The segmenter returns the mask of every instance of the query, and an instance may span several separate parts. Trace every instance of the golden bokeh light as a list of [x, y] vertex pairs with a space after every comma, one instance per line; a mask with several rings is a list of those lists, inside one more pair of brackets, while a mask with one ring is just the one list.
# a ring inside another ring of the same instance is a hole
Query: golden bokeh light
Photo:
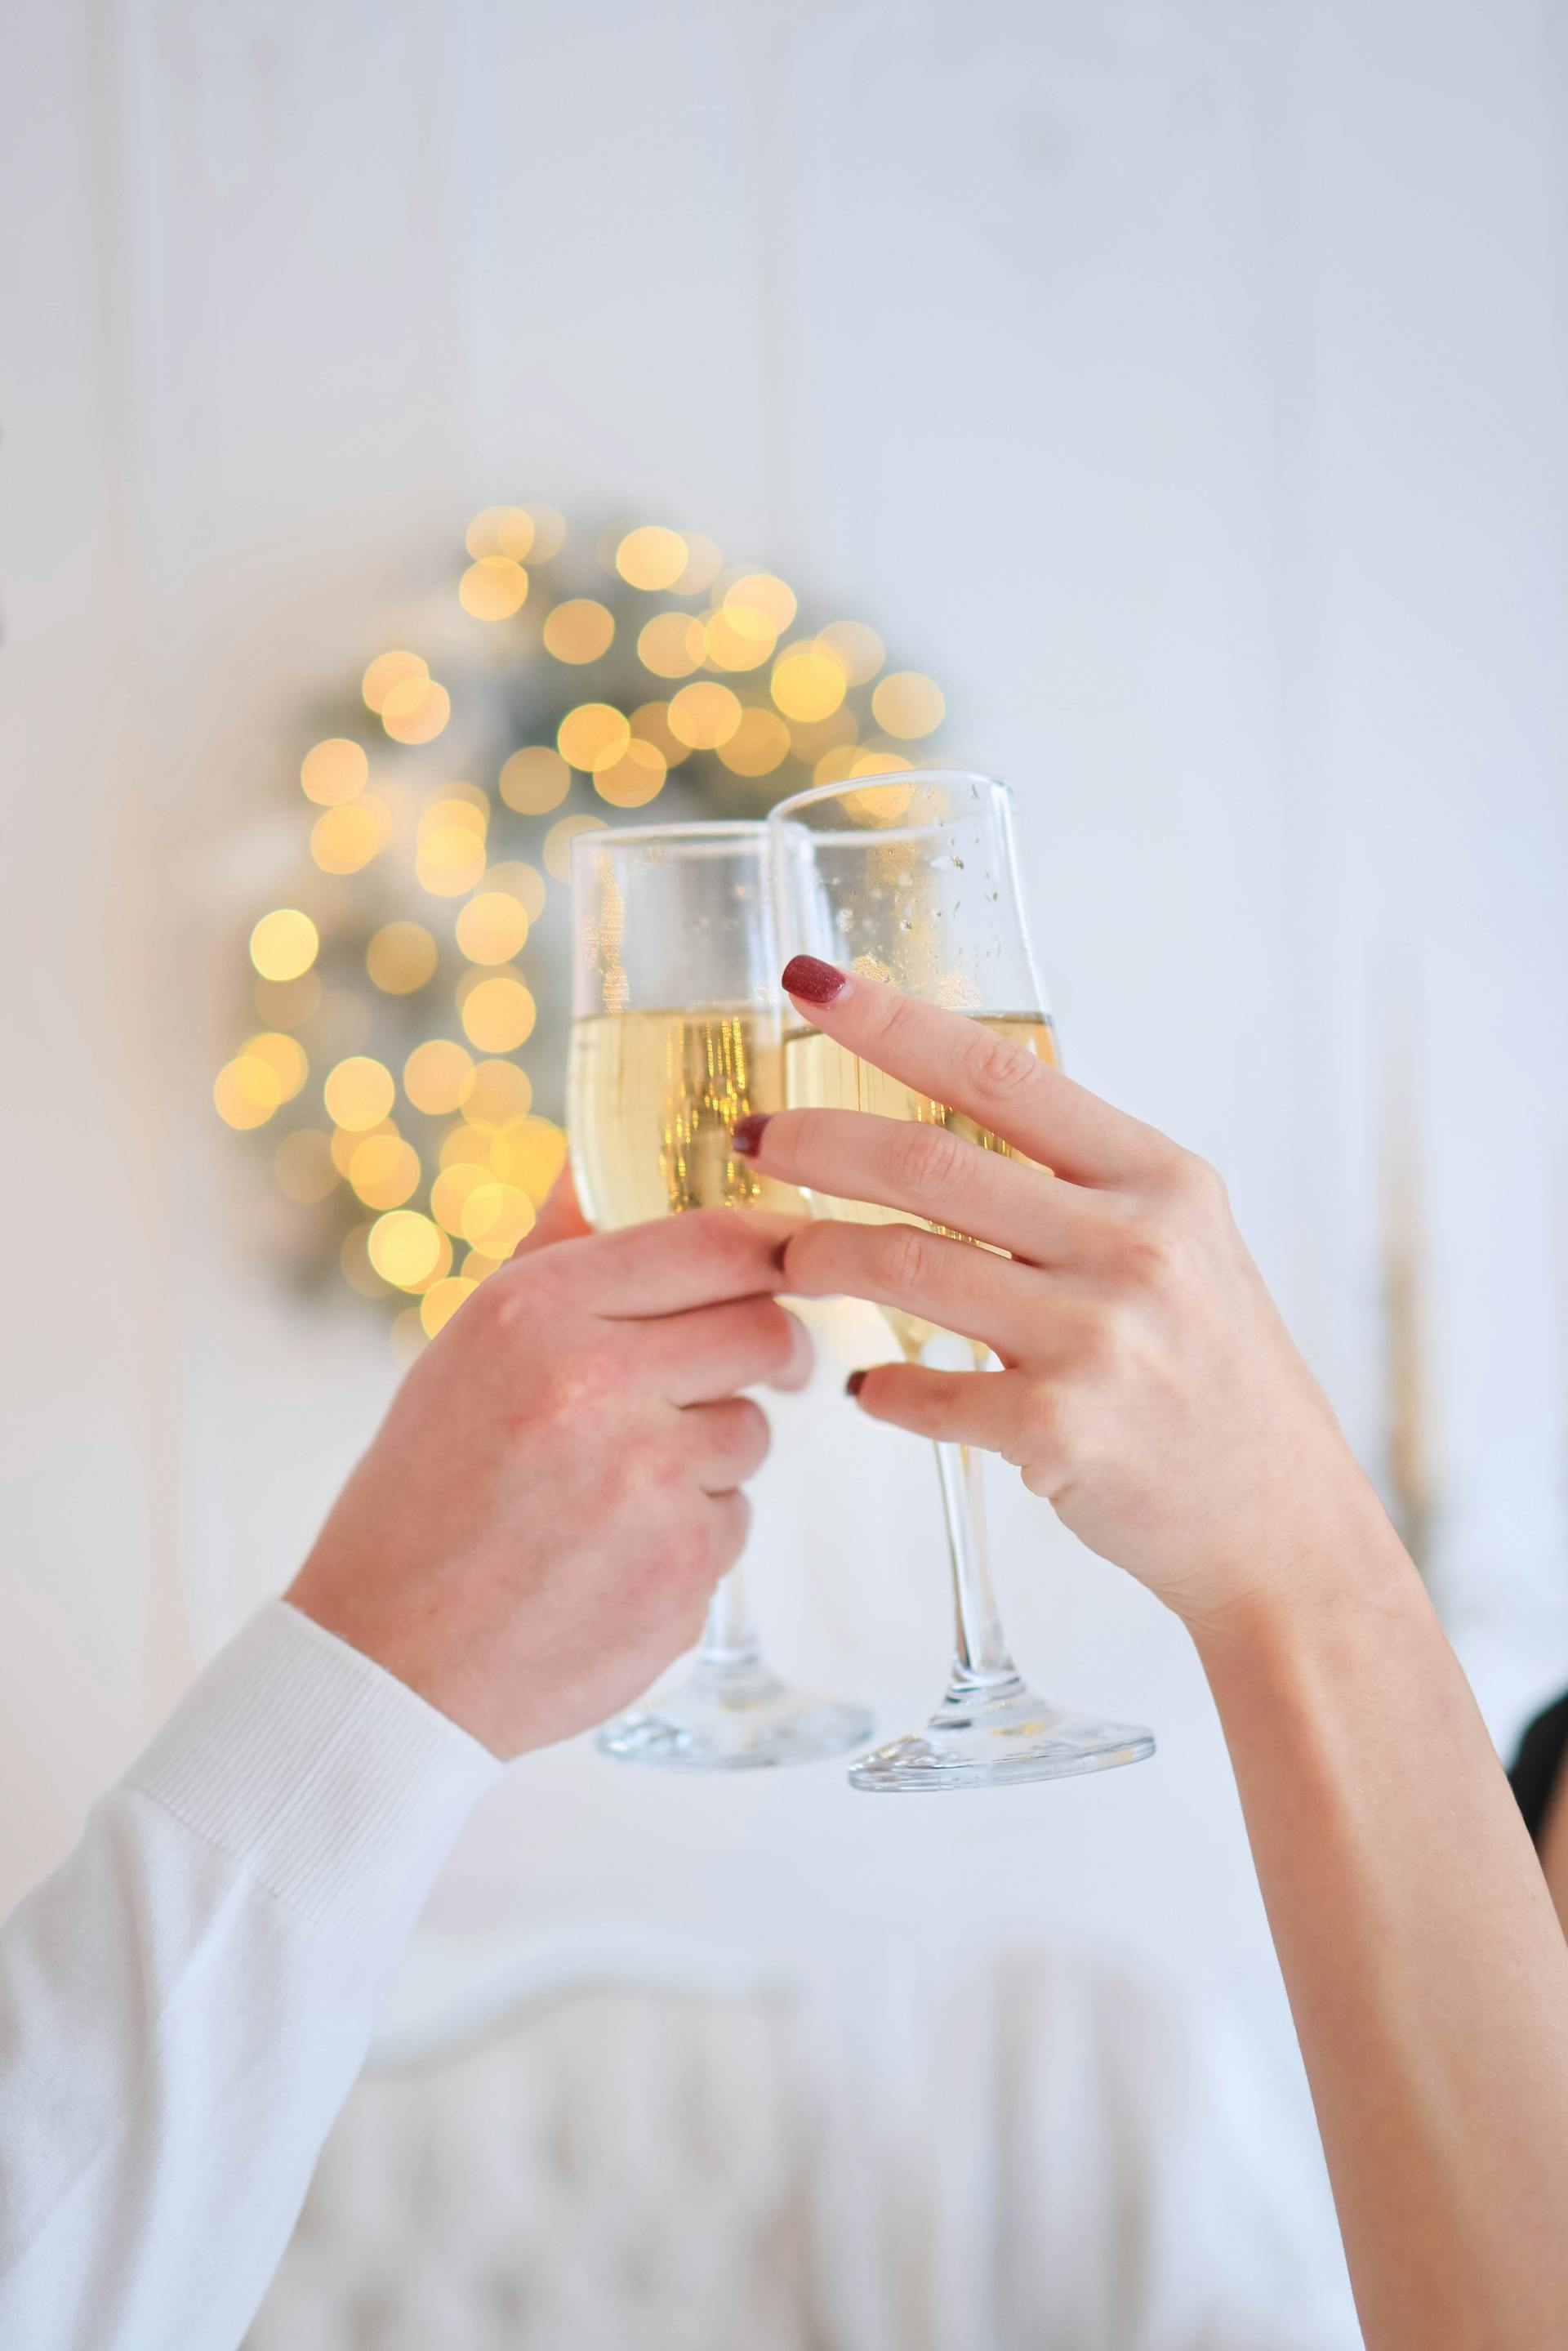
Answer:
[[906, 671], [890, 673], [873, 689], [872, 710], [877, 723], [888, 735], [902, 739], [914, 739], [929, 735], [940, 726], [946, 713], [945, 698], [935, 682], [919, 672]]
[[886, 659], [886, 646], [877, 632], [867, 625], [852, 620], [831, 623], [817, 633], [817, 643], [839, 659], [850, 685], [863, 685], [877, 675]]
[[373, 1227], [368, 1223], [360, 1223], [352, 1228], [342, 1242], [339, 1253], [339, 1264], [345, 1280], [361, 1295], [373, 1299], [385, 1298], [389, 1293], [389, 1286], [376, 1270], [369, 1259], [367, 1244]]
[[364, 787], [369, 778], [369, 758], [361, 745], [347, 737], [331, 737], [317, 744], [306, 756], [301, 767], [301, 783], [306, 797], [322, 807], [335, 807], [352, 799]]
[[356, 872], [369, 863], [381, 847], [387, 832], [387, 811], [383, 804], [367, 794], [345, 805], [326, 810], [313, 826], [309, 842], [312, 858], [324, 872], [339, 875]]
[[252, 963], [264, 978], [279, 982], [296, 979], [314, 965], [320, 942], [316, 924], [299, 910], [285, 908], [267, 914], [254, 925], [250, 936], [249, 948]]
[[285, 1137], [278, 1146], [274, 1164], [277, 1184], [286, 1196], [299, 1205], [317, 1205], [330, 1196], [340, 1179], [331, 1154], [330, 1137], [319, 1130], [301, 1127]]
[[796, 758], [808, 764], [814, 763], [828, 749], [845, 745], [854, 745], [858, 739], [858, 723], [854, 710], [846, 703], [824, 719], [814, 721], [791, 720], [789, 727], [793, 749]]
[[690, 756], [691, 747], [676, 738], [669, 726], [669, 703], [662, 701], [652, 701], [639, 705], [632, 712], [630, 723], [632, 737], [650, 743], [659, 751], [669, 768], [674, 768]]
[[474, 896], [457, 914], [456, 938], [459, 948], [471, 962], [485, 965], [506, 963], [521, 949], [527, 936], [529, 919], [518, 898], [504, 891], [483, 890]]
[[411, 678], [392, 686], [384, 696], [380, 713], [382, 726], [390, 738], [410, 745], [424, 744], [434, 739], [444, 729], [451, 714], [450, 696], [446, 688], [432, 679]]
[[702, 534], [688, 531], [683, 534], [687, 549], [687, 561], [681, 574], [672, 584], [674, 592], [685, 595], [696, 595], [707, 590], [718, 577], [722, 568], [722, 553], [715, 543]]
[[477, 886], [483, 875], [487, 859], [484, 831], [459, 817], [421, 829], [416, 857], [416, 876], [423, 887], [434, 896], [464, 896]]
[[517, 1186], [493, 1180], [475, 1187], [462, 1207], [461, 1230], [462, 1238], [489, 1256], [502, 1259], [510, 1256], [533, 1228], [535, 1214], [533, 1201]]
[[475, 1290], [477, 1283], [471, 1278], [450, 1276], [434, 1283], [423, 1295], [419, 1311], [421, 1326], [427, 1337], [435, 1337]]
[[522, 814], [544, 814], [559, 805], [571, 787], [571, 768], [558, 751], [542, 745], [520, 748], [506, 760], [500, 772], [499, 793], [508, 807]]
[[277, 1075], [269, 1062], [258, 1057], [243, 1054], [230, 1061], [219, 1071], [213, 1084], [213, 1104], [223, 1122], [236, 1130], [253, 1129], [267, 1123], [284, 1099]]
[[366, 705], [378, 716], [382, 714], [386, 698], [392, 689], [429, 677], [428, 664], [420, 655], [405, 650], [395, 650], [379, 656], [369, 664], [363, 674], [361, 692]]
[[386, 1119], [367, 1130], [356, 1131], [335, 1126], [329, 1140], [330, 1155], [337, 1173], [347, 1181], [355, 1154], [369, 1135], [385, 1135], [396, 1138], [400, 1131], [394, 1120]]
[[459, 602], [472, 618], [493, 623], [514, 615], [524, 604], [529, 591], [529, 576], [520, 564], [502, 554], [482, 556], [468, 567], [458, 583]]
[[711, 617], [702, 632], [706, 660], [712, 665], [730, 672], [745, 672], [761, 666], [774, 655], [778, 635], [760, 608], [727, 605]]
[[546, 901], [546, 886], [544, 876], [535, 867], [524, 861], [503, 861], [488, 867], [483, 878], [486, 890], [504, 892], [516, 899], [522, 906], [530, 924], [536, 922], [544, 913]]
[[348, 1174], [352, 1189], [364, 1205], [381, 1211], [400, 1207], [419, 1189], [422, 1173], [419, 1155], [409, 1143], [392, 1136], [375, 1136], [363, 1139], [350, 1159]]
[[545, 836], [543, 852], [546, 871], [551, 877], [564, 883], [570, 880], [572, 842], [584, 831], [604, 828], [605, 820], [593, 815], [571, 815], [559, 820]]
[[390, 1113], [396, 1091], [390, 1071], [375, 1058], [356, 1055], [339, 1061], [327, 1075], [323, 1091], [325, 1107], [337, 1126], [354, 1132], [363, 1132], [378, 1125]]
[[474, 1082], [474, 1063], [465, 1048], [452, 1040], [438, 1039], [424, 1041], [409, 1055], [403, 1069], [403, 1089], [408, 1099], [418, 1110], [433, 1116], [448, 1115], [461, 1109]]
[[275, 1031], [264, 1031], [250, 1038], [242, 1049], [241, 1058], [253, 1058], [265, 1061], [273, 1071], [278, 1086], [277, 1099], [281, 1102], [293, 1099], [302, 1089], [307, 1080], [309, 1064], [305, 1050], [296, 1039], [289, 1035]]
[[619, 759], [595, 773], [595, 789], [599, 797], [612, 806], [628, 809], [644, 807], [659, 794], [666, 779], [667, 761], [653, 744], [634, 737]]
[[461, 1016], [464, 1031], [476, 1049], [486, 1054], [504, 1054], [513, 1051], [531, 1035], [536, 1017], [535, 1000], [520, 977], [510, 972], [482, 978], [463, 995]]
[[686, 540], [677, 532], [659, 526], [646, 526], [630, 531], [620, 541], [614, 555], [615, 568], [631, 587], [649, 592], [672, 589], [687, 569], [691, 555]]
[[533, 517], [523, 507], [504, 505], [487, 507], [475, 516], [469, 525], [464, 540], [466, 550], [476, 561], [501, 557], [520, 564], [535, 551], [535, 529]]
[[539, 1116], [525, 1116], [507, 1123], [491, 1141], [490, 1163], [498, 1179], [524, 1192], [535, 1204], [542, 1204], [559, 1176], [566, 1159], [566, 1139], [563, 1130], [553, 1122]]
[[907, 753], [894, 749], [871, 746], [854, 750], [848, 773], [856, 778], [882, 776], [908, 769], [912, 764]]
[[[496, 1134], [530, 1113], [533, 1096], [530, 1077], [517, 1063], [499, 1059], [488, 1059], [476, 1065], [472, 1083], [461, 1106], [465, 1123], [483, 1134]], [[455, 1134], [446, 1140], [455, 1145], [462, 1138]], [[441, 1155], [443, 1165], [448, 1164], [444, 1143]]]
[[537, 564], [546, 562], [558, 553], [566, 541], [567, 528], [565, 517], [555, 507], [531, 501], [524, 510], [532, 525], [533, 538], [529, 551], [529, 561]]
[[313, 1019], [321, 1006], [322, 991], [319, 975], [313, 968], [286, 982], [257, 978], [252, 993], [257, 1014], [267, 1027], [277, 1029], [289, 1029], [300, 1027]]
[[370, 1264], [385, 1281], [408, 1291], [426, 1288], [441, 1276], [443, 1248], [450, 1264], [450, 1244], [431, 1219], [418, 1212], [400, 1207], [379, 1217], [369, 1229], [366, 1246]]
[[809, 723], [826, 718], [840, 707], [848, 685], [845, 670], [836, 654], [813, 642], [804, 642], [785, 650], [775, 664], [772, 676], [772, 695], [780, 711], [787, 717]]
[[741, 724], [742, 706], [732, 689], [714, 681], [699, 681], [680, 689], [671, 700], [668, 710], [668, 726], [676, 738], [694, 749], [712, 749], [730, 739]]
[[495, 1179], [487, 1151], [477, 1160], [455, 1161], [444, 1165], [431, 1185], [431, 1206], [432, 1216], [448, 1233], [461, 1238], [462, 1210], [474, 1190]]
[[887, 825], [898, 822], [906, 816], [913, 798], [914, 786], [892, 787], [879, 784], [876, 789], [850, 789], [844, 795], [843, 807], [855, 821], [864, 825]]
[[724, 594], [722, 610], [742, 613], [753, 611], [761, 614], [775, 638], [793, 623], [798, 608], [795, 594], [782, 579], [764, 571], [744, 574], [732, 581]]
[[403, 1370], [409, 1369], [423, 1352], [429, 1342], [423, 1330], [419, 1308], [411, 1305], [395, 1315], [389, 1330], [389, 1351], [394, 1362]]
[[424, 925], [410, 920], [398, 920], [383, 925], [374, 933], [365, 951], [368, 973], [375, 987], [389, 995], [410, 995], [426, 985], [433, 975], [439, 959], [436, 939]]
[[493, 1257], [483, 1251], [470, 1249], [464, 1257], [462, 1269], [462, 1277], [477, 1285], [499, 1270], [507, 1260]]
[[790, 756], [791, 741], [788, 726], [775, 712], [763, 707], [745, 708], [734, 735], [717, 747], [720, 759], [733, 773], [751, 778], [771, 774]]
[[544, 622], [543, 639], [546, 649], [556, 660], [577, 666], [595, 661], [607, 651], [615, 633], [614, 617], [605, 605], [594, 599], [576, 598], [556, 604]]
[[670, 679], [691, 676], [702, 664], [706, 651], [705, 630], [691, 614], [671, 611], [657, 615], [644, 625], [638, 638], [639, 655], [644, 667], [655, 675]]
[[622, 712], [610, 704], [597, 702], [578, 705], [562, 719], [556, 735], [560, 755], [574, 768], [591, 773], [622, 757], [630, 737], [629, 723]]

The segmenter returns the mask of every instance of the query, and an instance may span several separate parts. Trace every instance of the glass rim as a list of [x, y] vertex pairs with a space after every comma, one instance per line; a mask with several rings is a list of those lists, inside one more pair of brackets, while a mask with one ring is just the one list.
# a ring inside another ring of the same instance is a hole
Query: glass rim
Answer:
[[[861, 791], [917, 783], [947, 783], [981, 787], [1011, 811], [1014, 798], [1012, 787], [1002, 778], [978, 770], [929, 767], [890, 770], [859, 778], [849, 778], [786, 796], [769, 811], [765, 822], [767, 829], [798, 821], [794, 811]], [[866, 841], [872, 839], [918, 838], [923, 833], [938, 830], [941, 821], [880, 829], [852, 822], [842, 829], [803, 827], [814, 840]]]
[[[613, 844], [639, 845], [659, 841], [720, 841], [766, 837], [766, 819], [759, 820], [704, 820], [660, 825], [627, 827], [603, 824], [577, 832], [571, 844], [574, 855], [581, 846], [601, 849]], [[602, 843], [598, 837], [601, 831], [607, 837]]]

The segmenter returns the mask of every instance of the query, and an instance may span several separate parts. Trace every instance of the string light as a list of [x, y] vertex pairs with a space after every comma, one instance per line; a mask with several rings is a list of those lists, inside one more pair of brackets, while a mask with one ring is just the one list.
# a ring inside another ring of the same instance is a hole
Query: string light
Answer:
[[546, 650], [559, 662], [581, 666], [597, 660], [607, 651], [615, 633], [614, 617], [604, 604], [594, 599], [576, 598], [557, 604], [545, 619], [542, 636]]
[[675, 531], [655, 526], [646, 526], [630, 531], [620, 540], [614, 556], [615, 568], [631, 587], [649, 592], [673, 588], [687, 569], [691, 555], [686, 540]]
[[306, 756], [301, 766], [300, 778], [305, 795], [318, 805], [330, 808], [350, 800], [364, 788], [369, 777], [369, 758], [362, 746], [348, 737], [333, 737], [317, 744]]
[[532, 815], [545, 813], [561, 804], [570, 788], [572, 770], [559, 751], [541, 745], [519, 749], [505, 761], [501, 770], [498, 787], [502, 799], [517, 813]]

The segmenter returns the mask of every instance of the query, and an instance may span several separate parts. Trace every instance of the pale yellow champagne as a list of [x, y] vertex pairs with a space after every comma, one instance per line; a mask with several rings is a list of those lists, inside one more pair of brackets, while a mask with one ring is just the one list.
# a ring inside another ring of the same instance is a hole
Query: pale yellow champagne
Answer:
[[569, 1055], [567, 1123], [576, 1186], [584, 1214], [597, 1229], [610, 1229], [693, 1208], [722, 1207], [759, 1207], [799, 1214], [803, 1204], [795, 1189], [762, 1175], [732, 1149], [732, 1125], [747, 1113], [774, 1112], [784, 1104], [782, 1022], [777, 1012], [748, 1007], [692, 1012], [649, 1008], [582, 1019], [573, 1024]]
[[[941, 1126], [986, 1150], [1021, 1158], [1025, 1156], [992, 1132], [866, 1061], [817, 1029], [793, 1029], [784, 1040], [784, 1097], [789, 1106], [846, 1109]], [[977, 1017], [985, 1029], [1019, 1044], [1054, 1066], [1058, 1061], [1052, 1024], [1046, 1014], [1025, 1013]], [[965, 1240], [971, 1237], [881, 1205], [838, 1198], [814, 1190], [810, 1196], [813, 1210], [821, 1216], [875, 1224], [907, 1221]], [[915, 1362], [937, 1326], [897, 1309], [881, 1308], [908, 1359]]]

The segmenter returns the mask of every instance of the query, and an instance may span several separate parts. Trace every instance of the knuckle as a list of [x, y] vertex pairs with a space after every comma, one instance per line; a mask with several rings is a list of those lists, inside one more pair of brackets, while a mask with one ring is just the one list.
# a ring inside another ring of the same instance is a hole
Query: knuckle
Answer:
[[898, 1293], [919, 1288], [929, 1265], [929, 1246], [926, 1236], [915, 1226], [897, 1222], [881, 1228], [874, 1244], [878, 1273], [884, 1285]]
[[959, 1178], [963, 1153], [960, 1139], [944, 1126], [911, 1122], [903, 1123], [887, 1144], [890, 1172], [896, 1183], [923, 1200], [946, 1194]]
[[982, 1097], [1004, 1103], [1013, 1101], [1037, 1082], [1041, 1065], [1034, 1056], [1010, 1040], [978, 1027], [967, 1045], [966, 1075], [974, 1092]]
[[1217, 1169], [1197, 1154], [1173, 1144], [1163, 1172], [1163, 1186], [1180, 1202], [1200, 1209], [1220, 1208], [1228, 1205], [1227, 1188]]
[[1120, 1236], [1117, 1252], [1119, 1269], [1124, 1279], [1136, 1288], [1147, 1290], [1163, 1287], [1171, 1275], [1179, 1252], [1174, 1236], [1159, 1222], [1142, 1217], [1129, 1224]]

